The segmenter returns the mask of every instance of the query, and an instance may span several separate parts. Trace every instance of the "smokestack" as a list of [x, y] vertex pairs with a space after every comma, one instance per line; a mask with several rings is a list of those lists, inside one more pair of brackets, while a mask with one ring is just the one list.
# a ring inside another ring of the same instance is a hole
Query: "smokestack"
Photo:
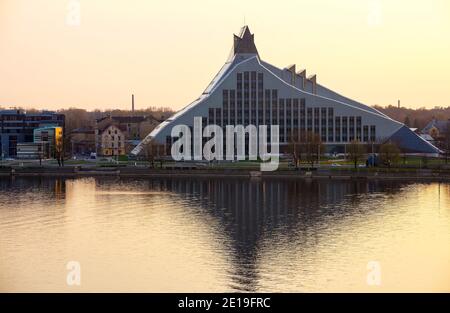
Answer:
[[134, 94], [132, 94], [132, 112], [134, 115], [134, 108], [135, 110], [134, 101]]
[[400, 108], [400, 100], [398, 100], [398, 108]]

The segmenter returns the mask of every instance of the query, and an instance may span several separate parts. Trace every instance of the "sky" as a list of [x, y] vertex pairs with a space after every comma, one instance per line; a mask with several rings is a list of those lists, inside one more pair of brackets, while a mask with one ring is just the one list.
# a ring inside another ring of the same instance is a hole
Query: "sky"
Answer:
[[255, 42], [262, 59], [281, 68], [294, 63], [299, 68], [307, 68], [307, 74], [317, 74], [318, 82], [346, 96], [370, 105], [396, 105], [399, 98], [402, 106], [409, 108], [443, 106], [450, 106], [450, 2], [446, 0], [342, 0], [282, 0], [276, 1], [254, 0], [164, 0], [0, 0], [0, 107], [20, 106], [25, 108], [56, 109], [74, 107], [89, 109], [131, 108], [131, 93], [135, 94], [136, 109], [141, 109], [150, 106], [163, 106], [178, 110], [195, 100], [203, 91], [226, 60], [232, 46], [233, 35], [246, 23], [255, 35]]

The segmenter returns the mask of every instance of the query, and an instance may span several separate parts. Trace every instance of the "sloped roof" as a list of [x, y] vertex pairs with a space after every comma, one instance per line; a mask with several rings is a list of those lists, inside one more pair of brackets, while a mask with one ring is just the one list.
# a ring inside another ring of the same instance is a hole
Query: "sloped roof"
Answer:
[[115, 126], [116, 127], [120, 130], [124, 132], [128, 131], [127, 130], [126, 126], [120, 124], [114, 121], [110, 121], [110, 122], [105, 123], [99, 126], [98, 129], [100, 133], [103, 133], [105, 130], [111, 126]]
[[404, 125], [397, 131], [388, 139], [394, 142], [396, 142], [400, 149], [406, 152], [425, 153], [429, 153], [433, 154], [442, 152], [439, 149], [423, 138], [410, 130], [407, 126]]
[[446, 120], [441, 120], [433, 119], [422, 129], [422, 133], [428, 133], [430, 129], [434, 127], [438, 129], [438, 131], [442, 133], [447, 131], [448, 126], [449, 128], [450, 122], [450, 121]]
[[71, 132], [71, 134], [82, 133], [88, 134], [92, 134], [94, 133], [94, 129], [90, 127], [82, 127], [74, 129]]
[[160, 122], [156, 118], [151, 115], [140, 115], [138, 116], [106, 116], [99, 119], [97, 119], [97, 123], [101, 122], [107, 119], [111, 119], [119, 123], [138, 123], [143, 122], [147, 120], [153, 120], [156, 122]]

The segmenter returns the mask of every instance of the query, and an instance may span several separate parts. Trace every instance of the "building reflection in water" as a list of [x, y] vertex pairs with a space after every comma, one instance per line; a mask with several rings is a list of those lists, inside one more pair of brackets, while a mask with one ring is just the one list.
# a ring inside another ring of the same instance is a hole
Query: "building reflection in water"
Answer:
[[25, 194], [30, 195], [27, 192], [33, 193], [37, 196], [45, 195], [48, 199], [61, 200], [65, 199], [66, 193], [66, 178], [32, 177], [10, 176], [12, 177], [0, 179], [0, 189], [4, 192], [10, 192], [17, 196], [11, 199], [19, 199]]
[[[230, 287], [235, 290], [248, 291], [255, 291], [259, 280], [258, 261], [259, 251], [262, 239], [281, 237], [285, 238], [294, 237], [297, 233], [321, 223], [324, 218], [329, 222], [334, 219], [339, 219], [352, 214], [351, 208], [361, 210], [358, 205], [361, 200], [360, 195], [377, 191], [394, 194], [400, 191], [403, 184], [394, 182], [358, 181], [332, 181], [233, 179], [176, 179], [148, 180], [148, 188], [155, 191], [173, 192], [190, 200], [195, 200], [201, 213], [195, 215], [208, 214], [218, 220], [223, 231], [229, 239], [228, 243], [231, 249], [230, 254], [233, 265], [229, 270], [228, 276], [234, 280]], [[343, 208], [339, 205], [344, 199], [353, 205]]]

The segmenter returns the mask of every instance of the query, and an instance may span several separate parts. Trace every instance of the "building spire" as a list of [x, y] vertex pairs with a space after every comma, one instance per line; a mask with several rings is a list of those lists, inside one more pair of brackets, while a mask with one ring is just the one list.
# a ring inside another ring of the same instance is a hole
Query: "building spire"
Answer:
[[233, 45], [234, 54], [243, 53], [259, 54], [258, 53], [258, 52], [254, 42], [254, 34], [251, 34], [248, 26], [244, 25], [241, 29], [239, 35], [234, 35], [234, 47]]

